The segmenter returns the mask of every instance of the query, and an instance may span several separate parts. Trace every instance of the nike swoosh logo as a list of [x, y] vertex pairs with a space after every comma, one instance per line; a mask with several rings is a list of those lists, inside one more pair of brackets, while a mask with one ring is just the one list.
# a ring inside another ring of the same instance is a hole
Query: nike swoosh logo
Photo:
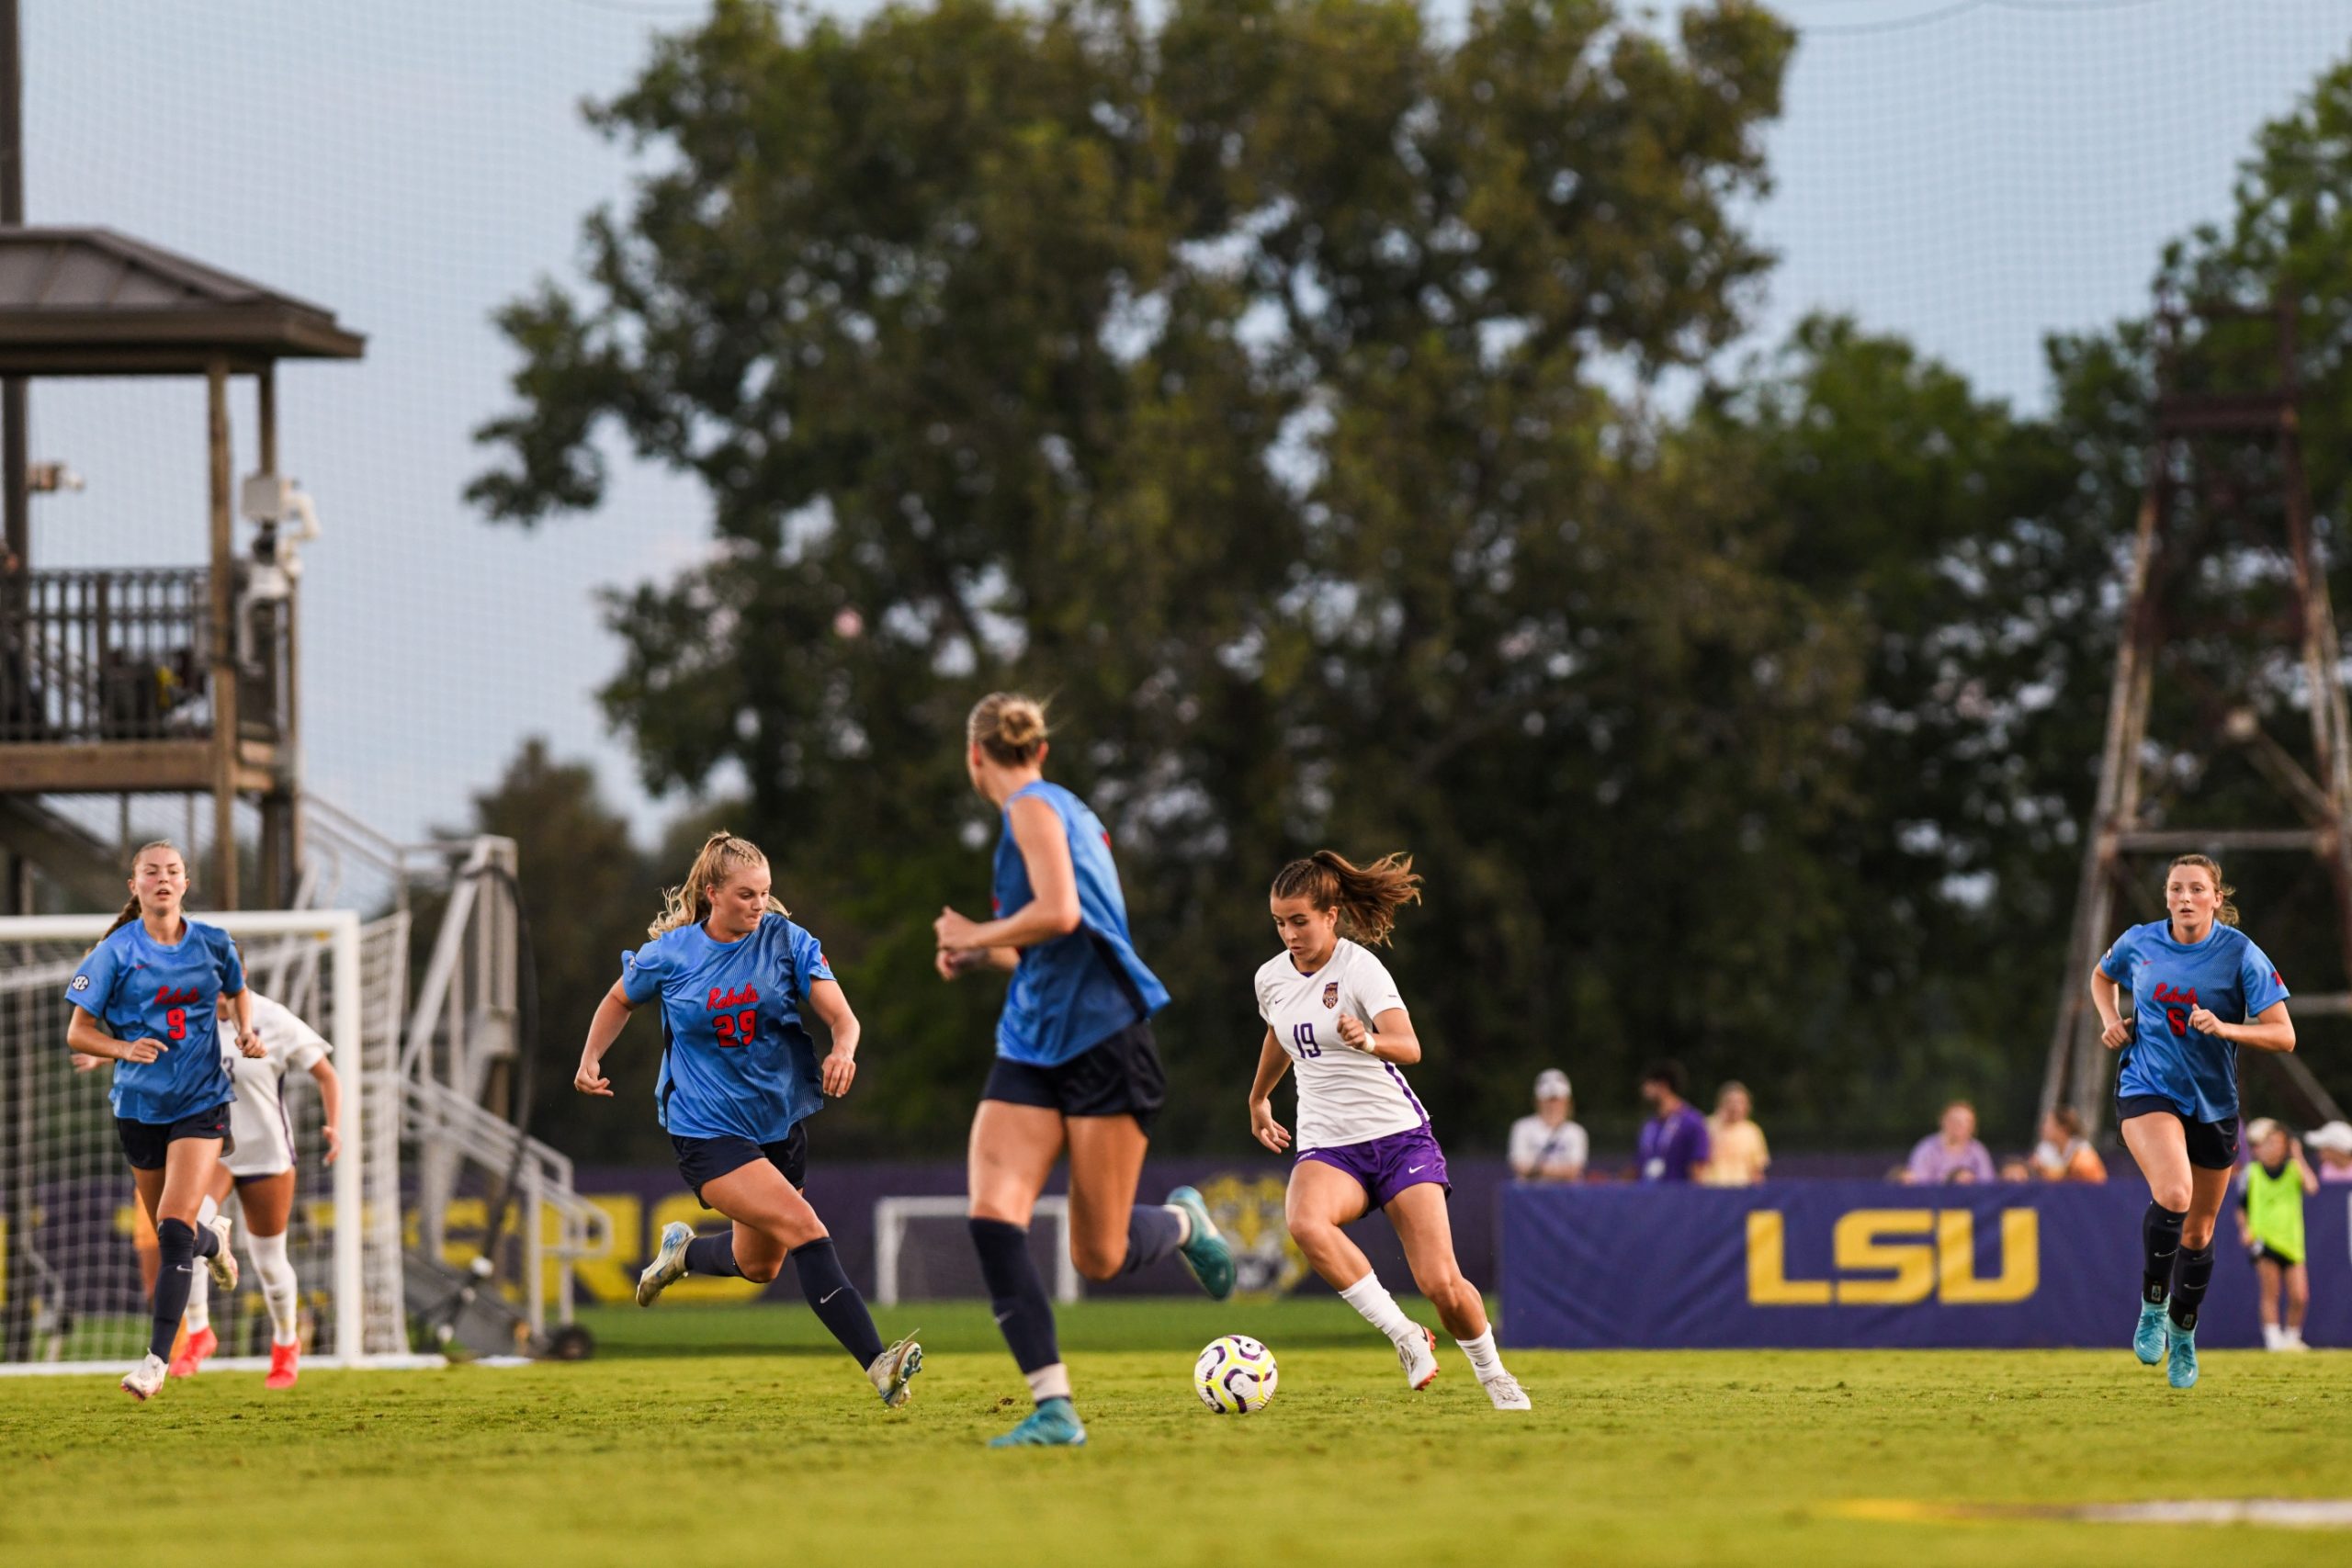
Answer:
[[821, 1305], [829, 1302], [842, 1290], [848, 1287], [837, 1287], [833, 1292], [828, 1293], [820, 1299], [819, 1304]]
[[1013, 1313], [1010, 1310], [993, 1314], [994, 1320], [997, 1325], [1001, 1326]]
[[1418, 1174], [1427, 1167], [1422, 1166], [1416, 1166], [1418, 1167], [1408, 1168], [1408, 1174]]

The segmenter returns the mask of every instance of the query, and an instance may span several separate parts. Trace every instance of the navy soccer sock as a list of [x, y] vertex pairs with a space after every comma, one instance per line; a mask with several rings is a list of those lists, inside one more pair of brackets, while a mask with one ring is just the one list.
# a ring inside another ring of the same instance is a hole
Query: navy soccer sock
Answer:
[[823, 1236], [792, 1250], [787, 1256], [793, 1264], [805, 1298], [814, 1313], [863, 1369], [867, 1368], [883, 1353], [884, 1346], [866, 1304], [843, 1272], [831, 1237]]
[[997, 1220], [974, 1217], [968, 1223], [998, 1325], [1021, 1370], [1027, 1374], [1060, 1362], [1051, 1303], [1042, 1279], [1029, 1253], [1027, 1229]]
[[1159, 1205], [1136, 1205], [1131, 1210], [1126, 1255], [1118, 1272], [1131, 1274], [1170, 1256], [1179, 1247], [1184, 1223], [1174, 1211]]
[[[160, 1259], [153, 1301], [153, 1317], [149, 1351], [168, 1362], [190, 1292], [198, 1245], [198, 1232], [185, 1221], [166, 1218], [156, 1225]], [[217, 1252], [217, 1238], [207, 1233], [206, 1239], [214, 1241]]]
[[2177, 1254], [2177, 1269], [2170, 1300], [2169, 1313], [2174, 1325], [2187, 1332], [2196, 1327], [2199, 1307], [2210, 1283], [2213, 1267], [2213, 1249], [2210, 1241], [2204, 1247], [2192, 1249], [2183, 1246]]
[[741, 1277], [741, 1270], [734, 1255], [731, 1228], [713, 1235], [697, 1236], [687, 1245], [684, 1256], [686, 1271], [692, 1275], [724, 1277]]
[[2143, 1303], [2163, 1304], [2170, 1294], [2186, 1212], [2169, 1211], [2153, 1201], [2143, 1213]]

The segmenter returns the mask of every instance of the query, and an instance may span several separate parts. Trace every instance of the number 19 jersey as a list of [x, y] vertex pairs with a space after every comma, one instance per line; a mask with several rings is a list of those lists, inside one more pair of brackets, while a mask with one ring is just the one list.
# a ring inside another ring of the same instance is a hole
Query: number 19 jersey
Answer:
[[1341, 1043], [1337, 1022], [1342, 1015], [1353, 1016], [1369, 1027], [1382, 1011], [1404, 1007], [1400, 995], [1385, 966], [1365, 947], [1340, 937], [1330, 958], [1317, 972], [1300, 973], [1286, 951], [1262, 965], [1255, 979], [1259, 1012], [1291, 1058], [1297, 1082], [1296, 1149], [1300, 1152], [1355, 1145], [1428, 1124], [1428, 1115], [1397, 1067]]

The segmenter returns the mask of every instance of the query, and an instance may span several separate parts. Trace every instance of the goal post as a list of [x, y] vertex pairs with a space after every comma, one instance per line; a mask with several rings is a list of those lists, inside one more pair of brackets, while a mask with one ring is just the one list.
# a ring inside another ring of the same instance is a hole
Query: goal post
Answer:
[[[105, 916], [0, 917], [0, 1084], [6, 1085], [7, 1122], [1, 1126], [0, 1372], [112, 1369], [135, 1357], [146, 1341], [148, 1313], [138, 1258], [136, 1197], [115, 1133], [106, 1071], [75, 1072], [65, 1043], [71, 977], [112, 920]], [[397, 998], [405, 977], [375, 973], [401, 964], [406, 943], [400, 918], [367, 925], [350, 909], [198, 913], [239, 941], [250, 986], [285, 1004], [326, 1039], [340, 1079], [339, 1158], [326, 1165], [322, 1104], [302, 1073], [288, 1076], [284, 1100], [296, 1156], [296, 1198], [288, 1235], [318, 1366], [412, 1364], [401, 1308], [399, 1122], [392, 1029], [371, 1018], [371, 996]], [[256, 1334], [250, 1274], [232, 1301], [215, 1301], [216, 1317]], [[241, 1364], [226, 1333], [221, 1366]], [[248, 1244], [240, 1216], [234, 1245], [242, 1255]]]
[[[876, 1303], [894, 1306], [903, 1300], [984, 1296], [967, 1229], [968, 1201], [963, 1196], [888, 1196], [876, 1201], [874, 1213]], [[1070, 1248], [1070, 1220], [1066, 1195], [1041, 1195], [1035, 1203], [1031, 1231], [1033, 1256], [1042, 1236], [1051, 1250], [1051, 1258], [1039, 1258], [1040, 1269], [1054, 1280], [1055, 1300], [1066, 1303], [1079, 1301], [1082, 1288]]]

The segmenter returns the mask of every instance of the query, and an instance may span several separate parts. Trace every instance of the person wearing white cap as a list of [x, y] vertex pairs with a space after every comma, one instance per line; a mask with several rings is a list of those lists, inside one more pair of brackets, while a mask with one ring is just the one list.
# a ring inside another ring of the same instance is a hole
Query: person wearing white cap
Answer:
[[2334, 1119], [2314, 1131], [2303, 1141], [2319, 1155], [2318, 1180], [2324, 1184], [2352, 1183], [2352, 1123]]
[[1570, 1118], [1573, 1107], [1571, 1086], [1566, 1072], [1549, 1067], [1539, 1075], [1534, 1089], [1536, 1112], [1515, 1122], [1510, 1130], [1509, 1145], [1510, 1167], [1521, 1179], [1535, 1181], [1581, 1181], [1589, 1156], [1589, 1140], [1585, 1130]]

